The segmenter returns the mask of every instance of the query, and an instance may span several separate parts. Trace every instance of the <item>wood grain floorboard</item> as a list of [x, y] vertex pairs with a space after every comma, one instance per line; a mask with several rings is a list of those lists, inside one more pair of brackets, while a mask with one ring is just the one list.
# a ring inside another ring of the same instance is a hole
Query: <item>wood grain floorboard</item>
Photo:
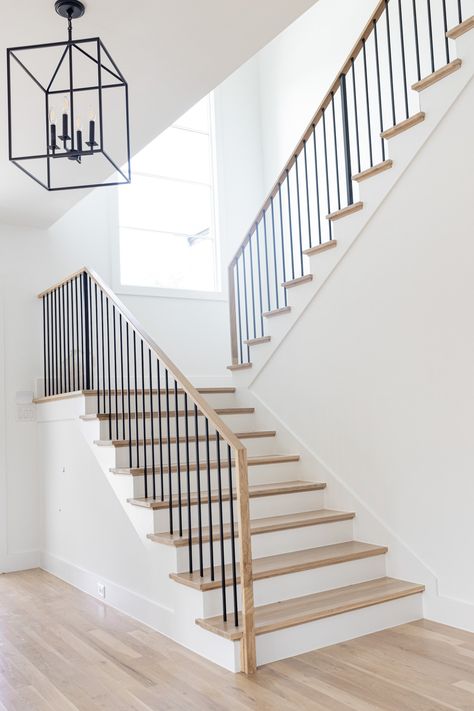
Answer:
[[422, 620], [262, 667], [252, 678], [227, 672], [143, 625], [42, 571], [34, 570], [0, 576], [0, 711], [230, 711], [474, 711], [474, 634]]

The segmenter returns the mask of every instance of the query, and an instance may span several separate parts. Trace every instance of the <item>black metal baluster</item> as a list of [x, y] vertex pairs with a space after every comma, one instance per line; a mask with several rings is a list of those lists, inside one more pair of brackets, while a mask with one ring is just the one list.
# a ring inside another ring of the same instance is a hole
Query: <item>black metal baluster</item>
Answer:
[[[114, 304], [113, 306], [112, 314], [113, 320], [113, 333], [114, 355], [114, 373], [115, 395], [115, 434], [117, 441], [119, 438], [119, 433], [118, 416], [119, 412], [118, 403], [118, 382], [117, 359], [117, 353], [116, 330], [116, 309]], [[122, 421], [124, 418], [124, 413], [122, 410]]]
[[[249, 338], [249, 329], [248, 306], [247, 281], [246, 274], [246, 263], [245, 252], [246, 251], [242, 250], [243, 270], [244, 292], [245, 317], [246, 329], [246, 340], [250, 339]], [[250, 361], [250, 352], [248, 344], [247, 347], [247, 360]]]
[[316, 197], [317, 214], [318, 226], [318, 234], [319, 244], [323, 243], [322, 242], [321, 217], [320, 201], [319, 178], [318, 159], [318, 155], [316, 143], [316, 129], [315, 124], [312, 124], [313, 147], [314, 149], [315, 175]]
[[59, 394], [59, 372], [58, 367], [59, 363], [58, 352], [58, 303], [57, 288], [54, 292], [55, 302], [55, 394]]
[[81, 379], [82, 389], [85, 390], [86, 389], [85, 378], [85, 359], [84, 336], [84, 324], [83, 301], [83, 285], [82, 274], [79, 278], [79, 297], [80, 331], [80, 338], [81, 360]]
[[131, 392], [130, 369], [130, 353], [129, 324], [127, 320], [126, 325], [126, 351], [127, 373], [127, 389], [128, 397], [127, 395], [128, 413], [128, 428], [129, 466], [131, 469], [133, 464], [132, 443], [132, 433], [131, 400]]
[[227, 607], [226, 584], [225, 552], [224, 539], [224, 529], [223, 506], [222, 483], [221, 453], [220, 446], [220, 434], [216, 429], [216, 444], [217, 466], [218, 490], [219, 522], [220, 551], [221, 567], [221, 584], [222, 598], [223, 620], [227, 622]]
[[443, 13], [444, 35], [445, 47], [446, 59], [446, 63], [448, 64], [450, 63], [450, 59], [449, 40], [447, 36], [448, 28], [447, 13], [446, 0], [443, 0], [442, 4], [443, 8]]
[[415, 47], [416, 54], [417, 74], [417, 78], [419, 82], [421, 79], [421, 69], [420, 56], [419, 39], [418, 30], [417, 13], [417, 9], [416, 0], [412, 0], [413, 12], [414, 29]]
[[243, 351], [242, 328], [241, 298], [240, 291], [240, 286], [239, 263], [240, 256], [236, 261], [235, 265], [236, 283], [237, 309], [238, 328], [239, 338], [239, 354], [240, 352], [239, 362], [243, 364]]
[[[326, 184], [327, 198], [327, 214], [330, 215], [331, 213], [330, 186], [329, 183], [329, 170], [327, 148], [327, 135], [326, 128], [325, 111], [325, 107], [322, 110], [323, 140], [324, 145], [325, 167]], [[332, 223], [329, 219], [329, 231], [330, 241], [332, 238]]]
[[44, 297], [45, 299], [47, 326], [47, 375], [45, 381], [45, 389], [44, 396], [51, 396], [51, 354], [50, 347], [51, 339], [50, 335], [51, 331], [50, 308], [50, 296], [48, 292]]
[[335, 107], [334, 92], [331, 92], [332, 121], [333, 125], [334, 148], [335, 160], [336, 183], [337, 191], [337, 201], [339, 211], [341, 208], [340, 185], [339, 165], [337, 134], [335, 112]]
[[205, 416], [205, 436], [206, 450], [207, 478], [208, 500], [209, 535], [210, 564], [211, 572], [211, 580], [215, 581], [214, 558], [214, 535], [213, 526], [212, 503], [211, 473], [210, 452], [209, 427], [208, 418]]
[[406, 58], [405, 45], [403, 23], [403, 18], [402, 5], [401, 0], [398, 0], [398, 11], [400, 34], [400, 43], [402, 62], [403, 85], [404, 87], [405, 114], [407, 119], [409, 118], [408, 84], [407, 81]]
[[163, 454], [162, 418], [161, 387], [161, 383], [160, 362], [157, 358], [157, 378], [158, 400], [158, 411], [159, 443], [160, 472], [161, 501], [164, 501], [164, 477]]
[[142, 426], [143, 448], [144, 478], [144, 491], [145, 499], [148, 499], [148, 479], [147, 456], [147, 448], [146, 409], [145, 405], [146, 401], [145, 375], [144, 362], [144, 345], [143, 338], [140, 338], [141, 362], [141, 376], [142, 398]]
[[[148, 351], [149, 380], [150, 396], [150, 411], [151, 433], [151, 448], [152, 470], [152, 485], [153, 499], [156, 500], [156, 472], [155, 457], [154, 416], [154, 412], [153, 397], [154, 399], [153, 386], [152, 357], [151, 348]], [[158, 398], [160, 398], [160, 394], [158, 391]], [[144, 446], [146, 447], [146, 441]]]
[[60, 336], [60, 375], [61, 391], [63, 394], [66, 390], [65, 373], [65, 340], [64, 317], [64, 285], [61, 285], [58, 290], [59, 302], [59, 308], [60, 324], [59, 328]]
[[340, 77], [341, 99], [342, 121], [343, 139], [345, 163], [346, 187], [347, 203], [349, 205], [353, 204], [352, 167], [350, 142], [349, 121], [348, 104], [347, 97], [346, 76], [342, 73]]
[[261, 260], [260, 255], [260, 236], [259, 234], [258, 221], [255, 226], [256, 241], [257, 263], [258, 283], [259, 301], [260, 307], [259, 311], [260, 331], [260, 335], [264, 336], [263, 309], [262, 282]]
[[[269, 269], [268, 246], [268, 240], [266, 220], [266, 213], [264, 209], [262, 212], [262, 219], [264, 230], [265, 259], [266, 273], [267, 300], [267, 311], [271, 311], [270, 288], [270, 273]], [[263, 315], [262, 317], [262, 336], [263, 334]]]
[[[373, 21], [374, 35], [374, 39], [376, 62], [377, 90], [378, 88], [379, 114], [380, 134], [382, 134], [384, 129], [383, 124], [383, 118], [382, 95], [381, 88], [380, 71], [379, 58], [378, 43], [377, 24], [376, 20]], [[386, 160], [385, 159], [385, 143], [383, 138], [381, 135], [381, 145], [382, 161]]]
[[389, 5], [388, 4], [389, 0], [385, 0], [386, 34], [387, 32], [387, 45], [389, 65], [389, 71], [390, 87], [391, 99], [392, 115], [393, 125], [396, 125], [396, 112], [395, 103], [394, 84], [393, 73], [392, 50], [391, 42], [390, 15]]
[[69, 280], [66, 284], [66, 337], [67, 359], [67, 369], [68, 387], [68, 391], [71, 392], [71, 371], [70, 352], [71, 354], [70, 345], [70, 282]]
[[250, 268], [251, 291], [252, 301], [252, 308], [253, 326], [254, 338], [258, 337], [257, 336], [256, 327], [256, 320], [255, 297], [254, 282], [255, 278], [253, 262], [252, 243], [252, 235], [250, 235], [249, 242]]
[[189, 572], [193, 573], [192, 528], [192, 504], [191, 491], [190, 468], [189, 434], [188, 407], [188, 397], [185, 391], [184, 396], [185, 426], [185, 445], [186, 467], [187, 500], [188, 541], [188, 554]]
[[[177, 477], [178, 499], [178, 512], [179, 532], [179, 536], [183, 537], [182, 506], [182, 495], [181, 472], [180, 442], [179, 417], [177, 413], [176, 419], [176, 467]], [[174, 380], [174, 399], [176, 414], [179, 410], [178, 391], [178, 384], [176, 380]]]
[[101, 312], [100, 316], [101, 326], [101, 340], [102, 362], [102, 397], [103, 413], [105, 414], [107, 409], [106, 406], [106, 386], [105, 363], [105, 348], [104, 325], [104, 315], [103, 292], [100, 288], [100, 296]]
[[308, 232], [308, 245], [310, 249], [312, 246], [312, 239], [311, 220], [311, 216], [309, 192], [308, 172], [307, 157], [306, 140], [303, 140], [304, 167], [305, 175], [306, 197], [307, 210]]
[[94, 390], [95, 381], [94, 372], [94, 349], [92, 309], [92, 280], [90, 276], [88, 276], [87, 283], [87, 304], [86, 311], [88, 319], [88, 334], [87, 338], [88, 350], [90, 354], [89, 361], [89, 373], [88, 377], [89, 379], [88, 388]]
[[[166, 411], [167, 433], [167, 457], [168, 479], [169, 514], [169, 520], [170, 534], [174, 534], [173, 523], [173, 494], [172, 475], [171, 452], [170, 412], [169, 387], [169, 374], [167, 369], [165, 366], [165, 391]], [[178, 412], [176, 412], [174, 417], [178, 418]]]
[[119, 327], [120, 349], [120, 361], [121, 383], [121, 398], [122, 420], [122, 438], [124, 441], [126, 437], [125, 430], [125, 401], [124, 378], [124, 367], [123, 344], [123, 330], [122, 315], [123, 314], [119, 313]]
[[196, 403], [194, 406], [195, 434], [196, 469], [197, 483], [197, 495], [198, 517], [198, 531], [199, 553], [199, 559], [200, 575], [202, 578], [204, 574], [203, 555], [203, 544], [202, 521], [202, 515], [201, 478], [199, 448], [199, 438], [198, 415], [198, 409]]
[[275, 225], [274, 208], [274, 200], [272, 195], [270, 199], [271, 205], [272, 231], [272, 235], [274, 266], [275, 288], [276, 305], [276, 309], [280, 308], [279, 307], [279, 295], [278, 272], [277, 262], [276, 243]]
[[295, 155], [295, 164], [296, 182], [297, 204], [298, 230], [299, 230], [300, 260], [301, 276], [303, 276], [304, 272], [303, 252], [302, 233], [301, 213], [300, 198], [299, 178], [298, 157], [299, 156]]
[[[133, 330], [133, 351], [134, 373], [134, 398], [135, 412], [134, 410], [135, 418], [135, 435], [136, 441], [135, 445], [136, 459], [136, 467], [139, 468], [140, 466], [139, 443], [139, 424], [138, 401], [138, 384], [137, 363], [136, 340], [136, 332], [137, 331]], [[133, 413], [129, 413], [129, 417], [131, 417]]]
[[[286, 261], [284, 239], [283, 216], [282, 200], [281, 189], [281, 183], [278, 183], [279, 206], [280, 226], [281, 249], [282, 255], [282, 261], [283, 283], [287, 282], [286, 281]], [[286, 307], [287, 304], [287, 290], [283, 289], [284, 299], [284, 303]]]
[[47, 364], [46, 345], [47, 339], [46, 335], [47, 331], [46, 318], [46, 296], [43, 296], [42, 299], [43, 327], [43, 370], [44, 378], [43, 393], [46, 397], [47, 389]]
[[461, 4], [461, 0], [458, 0], [457, 4], [458, 8], [458, 16], [459, 24], [461, 24], [463, 20], [463, 16]]
[[429, 35], [430, 51], [431, 65], [432, 73], [434, 73], [435, 69], [434, 45], [433, 36], [432, 18], [431, 11], [431, 0], [427, 0], [427, 12]]
[[291, 263], [291, 267], [292, 279], [295, 279], [294, 253], [293, 234], [292, 224], [291, 205], [290, 188], [289, 175], [289, 171], [287, 168], [286, 171], [287, 197], [288, 203], [288, 211], [289, 227], [290, 247]]
[[101, 410], [100, 405], [100, 362], [99, 339], [99, 332], [98, 309], [98, 290], [97, 283], [95, 283], [95, 311], [96, 333], [96, 347], [97, 369], [97, 412], [99, 415]]
[[230, 505], [230, 529], [231, 551], [232, 571], [233, 589], [234, 611], [234, 618], [235, 626], [237, 627], [239, 623], [238, 610], [237, 587], [236, 557], [235, 548], [235, 533], [234, 510], [234, 502], [232, 494], [233, 490], [232, 461], [230, 444], [227, 448], [228, 456], [228, 474], [230, 498], [229, 497]]
[[370, 167], [373, 167], [373, 159], [372, 136], [371, 118], [370, 111], [369, 91], [368, 82], [367, 62], [366, 49], [366, 43], [365, 38], [362, 41], [363, 60], [364, 70], [364, 80], [365, 84], [366, 104], [367, 121], [368, 131], [368, 142], [370, 163]]
[[111, 383], [111, 367], [110, 344], [110, 334], [109, 311], [109, 299], [110, 298], [106, 297], [106, 316], [107, 322], [106, 326], [107, 340], [107, 371], [108, 393], [108, 411], [109, 433], [109, 439], [112, 440], [112, 406]]
[[352, 77], [353, 92], [354, 106], [354, 121], [355, 127], [356, 145], [357, 155], [358, 173], [362, 172], [361, 171], [360, 145], [359, 132], [358, 106], [357, 97], [356, 80], [355, 71], [355, 64], [353, 56], [351, 59]]

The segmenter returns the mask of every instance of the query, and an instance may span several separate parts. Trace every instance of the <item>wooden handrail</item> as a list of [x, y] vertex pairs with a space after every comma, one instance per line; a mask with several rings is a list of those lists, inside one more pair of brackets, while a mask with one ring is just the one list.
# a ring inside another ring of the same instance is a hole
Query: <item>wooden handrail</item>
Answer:
[[351, 65], [351, 60], [357, 57], [363, 47], [363, 42], [371, 33], [373, 29], [373, 25], [381, 16], [385, 8], [385, 0], [381, 0], [368, 21], [354, 46], [344, 62], [333, 83], [330, 87], [292, 153], [290, 158], [265, 199], [262, 206], [254, 219], [250, 225], [245, 237], [231, 261], [229, 267], [229, 274], [248, 242], [255, 226], [259, 221], [262, 215], [270, 205], [272, 200], [278, 193], [280, 186], [286, 178], [287, 171], [289, 171], [294, 164], [295, 158], [303, 151], [305, 143], [312, 134], [314, 127], [321, 119], [324, 110], [328, 107], [332, 100], [332, 96], [340, 86], [340, 79], [341, 75], [346, 74]]
[[105, 283], [95, 271], [87, 267], [84, 267], [37, 295], [41, 299], [67, 283], [85, 273], [92, 279], [116, 307], [125, 319], [154, 353], [163, 366], [170, 372], [176, 381], [226, 442], [234, 451], [237, 476], [237, 497], [238, 535], [240, 554], [240, 573], [242, 606], [241, 610], [243, 634], [241, 642], [241, 668], [245, 673], [250, 674], [256, 672], [256, 653], [252, 561], [250, 522], [247, 449], [181, 371], [162, 350], [145, 330], [123, 303]]

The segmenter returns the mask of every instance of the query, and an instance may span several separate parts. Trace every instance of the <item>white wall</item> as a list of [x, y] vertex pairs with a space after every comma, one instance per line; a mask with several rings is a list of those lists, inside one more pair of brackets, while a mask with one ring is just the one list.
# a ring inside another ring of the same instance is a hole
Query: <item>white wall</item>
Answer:
[[[437, 577], [440, 597], [471, 604], [470, 625], [474, 624], [474, 579], [471, 562], [474, 543], [471, 506], [474, 499], [474, 441], [472, 435], [474, 332], [472, 325], [474, 243], [472, 237], [472, 169], [465, 157], [474, 153], [471, 119], [474, 103], [474, 85], [471, 81], [320, 291], [255, 382], [255, 392], [271, 410], [280, 413], [286, 425], [382, 520]], [[458, 624], [467, 624], [466, 616], [456, 618]]]
[[377, 0], [320, 0], [259, 53], [260, 93], [260, 108], [262, 132], [262, 145], [266, 191], [270, 189], [311, 120], [322, 99], [327, 92], [377, 4]]

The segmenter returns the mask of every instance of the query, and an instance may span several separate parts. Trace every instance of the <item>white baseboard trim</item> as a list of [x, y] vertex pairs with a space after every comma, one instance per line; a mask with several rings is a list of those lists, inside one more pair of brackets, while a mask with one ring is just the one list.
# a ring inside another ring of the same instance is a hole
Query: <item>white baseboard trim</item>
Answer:
[[4, 560], [0, 560], [0, 573], [8, 573], [24, 571], [40, 567], [41, 553], [39, 550], [32, 550], [28, 551], [24, 551], [15, 553], [7, 553]]
[[[174, 616], [174, 611], [128, 588], [122, 586], [94, 572], [85, 569], [75, 564], [43, 551], [41, 555], [40, 567], [44, 570], [103, 603], [127, 615], [167, 636], [172, 636], [169, 631], [173, 628]], [[98, 594], [97, 585], [99, 581], [106, 586], [106, 598], [101, 598]]]
[[474, 604], [453, 598], [433, 595], [427, 592], [424, 596], [423, 604], [424, 614], [425, 618], [436, 622], [465, 630], [470, 632], [474, 632]]

